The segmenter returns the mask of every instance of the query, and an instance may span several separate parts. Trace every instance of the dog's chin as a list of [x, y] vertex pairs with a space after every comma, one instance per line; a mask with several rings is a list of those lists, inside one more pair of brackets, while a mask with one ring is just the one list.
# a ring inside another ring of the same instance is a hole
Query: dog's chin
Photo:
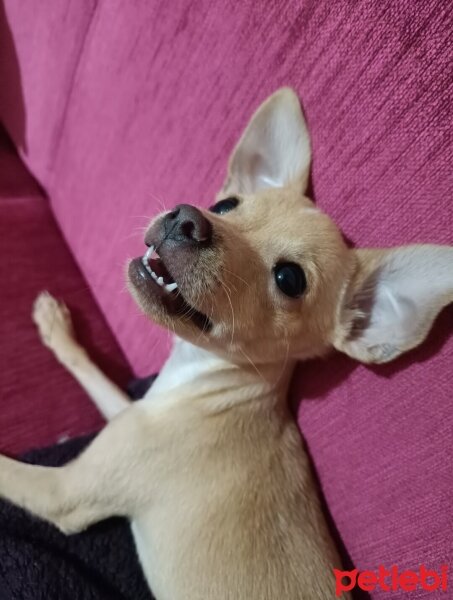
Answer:
[[[171, 277], [162, 263], [147, 261], [146, 256], [132, 259], [129, 263], [127, 273], [129, 288], [136, 301], [145, 314], [158, 324], [186, 337], [193, 333], [203, 333], [208, 334], [212, 327], [212, 323], [206, 315], [199, 311], [186, 300], [177, 283]], [[155, 270], [151, 269], [150, 264], [153, 264]]]

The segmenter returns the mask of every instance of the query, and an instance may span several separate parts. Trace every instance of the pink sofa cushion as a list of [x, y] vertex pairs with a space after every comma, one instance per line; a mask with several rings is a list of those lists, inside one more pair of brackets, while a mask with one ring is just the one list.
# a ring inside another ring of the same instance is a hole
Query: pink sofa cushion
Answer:
[[0, 117], [33, 174], [45, 185], [51, 176], [54, 157], [57, 153], [71, 94], [71, 90], [90, 24], [95, 12], [96, 0], [82, 0], [78, 2], [54, 2], [50, 0], [40, 0], [39, 9], [25, 3], [6, 0], [0, 3], [0, 107]]
[[30, 448], [52, 444], [62, 439], [97, 430], [104, 422], [81, 388], [41, 343], [30, 315], [34, 299], [41, 290], [48, 289], [57, 296], [64, 298], [74, 312], [74, 318], [79, 338], [89, 348], [92, 355], [117, 382], [124, 385], [129, 375], [125, 360], [103, 318], [55, 223], [47, 201], [14, 153], [8, 147], [0, 137], [0, 282], [0, 452], [16, 454]]
[[[321, 2], [227, 3], [176, 1], [130, 4], [113, 0], [99, 4], [85, 32], [60, 20], [60, 29], [83, 45], [71, 85], [59, 87], [67, 103], [58, 147], [46, 183], [57, 219], [118, 340], [139, 374], [159, 368], [167, 352], [167, 334], [147, 325], [124, 290], [123, 265], [126, 257], [143, 251], [140, 229], [154, 212], [182, 201], [208, 205], [223, 179], [228, 154], [256, 105], [279, 85], [293, 85], [302, 97], [313, 141], [313, 190], [319, 206], [330, 213], [356, 245], [383, 246], [413, 242], [453, 243], [450, 121], [451, 109], [449, 56], [452, 16], [448, 0], [342, 3]], [[453, 474], [445, 457], [451, 450], [451, 368], [453, 345], [450, 337], [453, 312], [444, 313], [426, 346], [391, 366], [377, 369], [359, 367], [341, 356], [302, 366], [293, 396], [305, 398], [298, 415], [331, 511], [355, 563], [361, 568], [395, 564], [412, 568], [423, 562], [435, 568], [453, 558], [453, 549], [448, 532]], [[29, 95], [27, 111], [35, 145], [55, 118], [50, 112], [38, 119], [45, 94]], [[14, 27], [25, 60], [22, 70], [31, 77], [26, 32], [34, 26], [33, 11]], [[87, 18], [91, 4], [79, 2], [78, 24]], [[42, 69], [39, 82], [45, 91], [52, 77]], [[374, 598], [388, 597], [381, 590]]]

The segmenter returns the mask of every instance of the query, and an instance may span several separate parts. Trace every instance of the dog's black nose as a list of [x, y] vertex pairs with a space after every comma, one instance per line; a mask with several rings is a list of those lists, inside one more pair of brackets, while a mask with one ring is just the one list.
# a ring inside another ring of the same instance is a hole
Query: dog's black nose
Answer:
[[212, 226], [209, 220], [205, 218], [201, 211], [195, 207], [187, 204], [180, 204], [172, 211], [164, 217], [165, 238], [178, 242], [201, 244], [210, 244], [212, 237]]

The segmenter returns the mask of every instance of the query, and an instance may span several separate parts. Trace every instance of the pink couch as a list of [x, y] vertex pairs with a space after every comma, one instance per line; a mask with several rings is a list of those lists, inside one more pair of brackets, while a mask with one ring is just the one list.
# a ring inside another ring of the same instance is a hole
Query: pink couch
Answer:
[[[46, 191], [48, 200], [23, 170], [14, 182], [7, 182], [14, 158], [3, 148], [0, 206], [2, 252], [0, 357], [2, 361], [0, 435], [1, 449], [20, 450], [24, 444], [39, 444], [99, 426], [99, 420], [87, 402], [36, 341], [28, 317], [32, 296], [46, 286], [83, 311], [98, 349], [109, 357], [111, 374], [122, 357], [116, 341], [136, 374], [146, 374], [159, 368], [168, 351], [167, 334], [146, 323], [124, 289], [123, 265], [127, 257], [142, 252], [141, 230], [152, 213], [182, 201], [208, 206], [223, 179], [229, 151], [257, 104], [278, 86], [291, 85], [301, 94], [315, 150], [311, 184], [317, 203], [335, 218], [354, 245], [384, 246], [415, 242], [453, 243], [451, 101], [452, 12], [448, 0], [332, 2], [198, 2], [188, 0], [133, 2], [87, 0], [31, 3], [6, 0], [0, 28], [0, 118], [27, 168]], [[377, 368], [362, 367], [339, 355], [301, 366], [293, 384], [299, 422], [306, 439], [333, 519], [355, 564], [361, 569], [396, 564], [402, 569], [426, 565], [435, 569], [452, 562], [453, 416], [452, 399], [453, 311], [445, 310], [425, 345], [393, 364]], [[373, 598], [399, 598], [398, 593], [375, 592]]]

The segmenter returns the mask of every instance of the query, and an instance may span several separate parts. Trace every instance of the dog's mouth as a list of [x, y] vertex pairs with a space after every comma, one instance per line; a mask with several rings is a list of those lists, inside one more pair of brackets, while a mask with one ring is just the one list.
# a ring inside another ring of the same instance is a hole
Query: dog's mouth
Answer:
[[146, 254], [142, 257], [141, 261], [147, 272], [151, 277], [163, 290], [169, 294], [176, 292], [176, 297], [178, 294], [178, 285], [173, 279], [160, 256], [158, 254], [154, 246], [150, 246]]
[[192, 322], [195, 326], [204, 332], [208, 332], [212, 326], [211, 320], [204, 314], [188, 303], [181, 291], [177, 283], [153, 244], [148, 249], [144, 256], [133, 260], [132, 263], [138, 271], [140, 276], [141, 282], [146, 284], [146, 291], [151, 295], [158, 296], [169, 315], [181, 318], [183, 320]]

